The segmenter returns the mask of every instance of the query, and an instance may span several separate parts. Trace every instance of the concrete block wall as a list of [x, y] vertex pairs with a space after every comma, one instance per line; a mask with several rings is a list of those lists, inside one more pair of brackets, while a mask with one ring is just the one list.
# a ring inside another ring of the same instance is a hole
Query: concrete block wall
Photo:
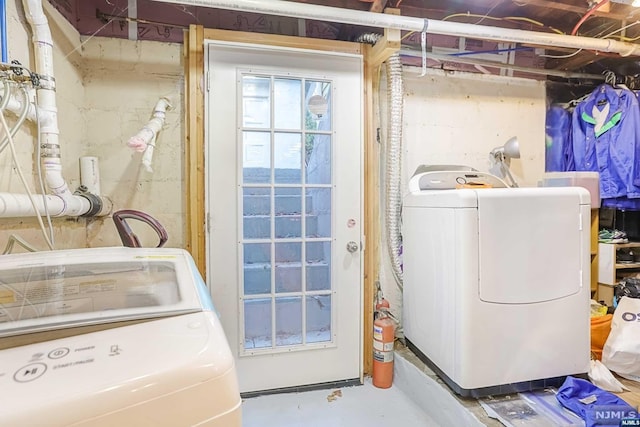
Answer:
[[[175, 44], [94, 37], [84, 43], [82, 69], [85, 88], [83, 114], [87, 127], [84, 144], [87, 153], [100, 159], [101, 187], [102, 193], [114, 202], [114, 210], [125, 209], [141, 210], [156, 218], [167, 230], [170, 239], [165, 246], [184, 247], [184, 190], [182, 170], [184, 148], [183, 103], [183, 66], [181, 60], [181, 45]], [[156, 139], [151, 173], [141, 164], [142, 154], [133, 151], [126, 144], [129, 138], [137, 133], [150, 119], [157, 101], [162, 96], [169, 98], [174, 108], [166, 113], [165, 125]], [[111, 219], [92, 220], [88, 227], [87, 244], [92, 247], [120, 245], [120, 240]], [[144, 246], [153, 246], [157, 241], [155, 234], [148, 226], [138, 222], [130, 222]]]
[[[109, 39], [94, 37], [81, 37], [57, 11], [44, 4], [54, 42], [54, 69], [57, 86], [57, 101], [63, 174], [72, 191], [80, 185], [79, 158], [83, 156], [97, 156], [100, 160], [102, 194], [113, 200], [115, 209], [140, 209], [157, 218], [167, 229], [169, 236], [167, 246], [184, 247], [184, 234], [182, 169], [184, 129], [182, 121], [183, 73], [181, 45], [177, 44]], [[54, 219], [56, 249], [122, 245], [111, 218], [98, 219], [68, 218]], [[156, 103], [161, 96], [169, 96], [175, 108], [167, 114], [165, 126], [157, 139], [152, 174], [141, 166], [142, 155], [134, 152], [125, 145], [128, 138], [138, 132], [150, 118]], [[30, 30], [25, 18], [21, 0], [8, 0], [7, 5], [9, 57], [31, 68], [35, 67]], [[35, 173], [36, 157], [34, 152], [37, 133], [35, 124], [25, 124], [15, 137], [19, 161], [32, 191], [40, 194]], [[35, 218], [0, 219], [0, 251], [11, 233], [19, 234], [38, 249], [47, 249]], [[0, 192], [24, 193], [8, 149], [0, 154]], [[132, 227], [146, 246], [156, 245], [155, 233], [141, 223], [131, 222]], [[15, 123], [15, 117], [6, 113], [9, 124]]]
[[[419, 165], [466, 165], [487, 173], [491, 165], [489, 153], [493, 148], [503, 145], [511, 136], [518, 136], [522, 158], [511, 160], [511, 171], [520, 186], [535, 186], [544, 175], [546, 90], [544, 82], [525, 79], [436, 70], [427, 70], [426, 76], [420, 77], [421, 69], [413, 67], [405, 67], [404, 74], [405, 97], [404, 104], [402, 193], [408, 192], [408, 182]], [[393, 278], [383, 231], [383, 240], [381, 248], [381, 270], [380, 279], [383, 292], [391, 304], [392, 311], [400, 318], [402, 314], [402, 293]], [[381, 206], [381, 213], [384, 213], [384, 197]], [[383, 97], [387, 90], [383, 87]]]

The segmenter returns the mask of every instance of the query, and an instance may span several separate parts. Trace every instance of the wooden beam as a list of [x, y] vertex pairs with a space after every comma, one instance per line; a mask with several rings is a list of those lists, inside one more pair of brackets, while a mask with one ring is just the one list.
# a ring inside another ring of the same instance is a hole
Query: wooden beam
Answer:
[[[372, 375], [373, 359], [373, 320], [375, 299], [379, 277], [381, 232], [380, 219], [380, 146], [378, 140], [379, 121], [376, 112], [376, 107], [378, 103], [380, 65], [400, 49], [400, 31], [394, 30], [385, 30], [384, 36], [373, 46], [365, 45], [364, 68], [364, 198], [364, 232], [366, 244], [364, 254], [364, 297], [363, 326], [364, 330], [363, 353], [363, 370], [366, 375]], [[386, 9], [386, 13], [400, 14], [398, 9]]]
[[364, 334], [363, 339], [363, 370], [366, 375], [372, 375], [373, 357], [373, 322], [375, 298], [379, 274], [381, 233], [380, 228], [380, 208], [379, 183], [380, 177], [379, 168], [380, 162], [379, 145], [377, 137], [378, 122], [375, 110], [379, 88], [379, 66], [371, 67], [365, 56], [364, 79], [364, 200], [364, 233], [365, 237], [364, 264], [364, 298], [363, 321]]
[[186, 137], [184, 160], [186, 204], [186, 248], [191, 254], [201, 275], [206, 278], [206, 242], [205, 235], [206, 227], [205, 216], [206, 208], [205, 204], [204, 155], [205, 148], [204, 133], [204, 46], [203, 27], [199, 25], [190, 25], [189, 30], [185, 34], [184, 50], [185, 54], [185, 98], [187, 107], [185, 111]]
[[[380, 77], [380, 65], [400, 49], [401, 35], [399, 30], [385, 30], [384, 36], [373, 46], [365, 45], [364, 50], [364, 186], [364, 233], [366, 242], [364, 256], [364, 300], [363, 325], [364, 331], [363, 360], [364, 374], [372, 375], [373, 359], [373, 321], [375, 300], [379, 277], [380, 263], [380, 247], [381, 237], [380, 214], [380, 146], [378, 140], [379, 121], [376, 112], [376, 106], [380, 104], [378, 98]], [[384, 13], [399, 14], [400, 10], [387, 8]]]
[[[401, 31], [397, 29], [385, 29], [383, 37], [378, 40], [374, 46], [365, 45], [365, 55], [368, 66], [374, 68], [378, 67], [392, 55], [400, 50], [401, 44]], [[387, 13], [397, 15], [400, 13], [399, 9], [389, 9], [389, 8], [384, 11]]]
[[204, 29], [204, 39], [231, 41], [229, 42], [256, 44], [294, 48], [345, 53], [361, 55], [362, 49], [360, 44], [351, 42], [310, 38], [257, 33], [240, 32], [227, 30], [209, 29]]
[[371, 2], [371, 6], [369, 10], [370, 12], [379, 13], [380, 13], [384, 11], [387, 5], [388, 0], [370, 0]]

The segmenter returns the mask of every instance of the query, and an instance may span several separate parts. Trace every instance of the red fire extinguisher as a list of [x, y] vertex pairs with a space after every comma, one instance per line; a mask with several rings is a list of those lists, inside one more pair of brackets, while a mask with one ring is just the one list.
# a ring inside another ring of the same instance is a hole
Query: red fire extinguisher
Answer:
[[395, 332], [395, 322], [389, 313], [389, 304], [387, 300], [383, 298], [376, 304], [376, 318], [374, 322], [373, 340], [373, 385], [379, 388], [387, 388], [391, 387], [393, 379], [394, 342]]

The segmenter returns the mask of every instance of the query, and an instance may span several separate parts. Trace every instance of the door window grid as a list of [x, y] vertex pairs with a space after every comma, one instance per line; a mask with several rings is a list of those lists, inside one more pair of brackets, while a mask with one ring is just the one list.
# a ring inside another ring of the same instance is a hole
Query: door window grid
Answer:
[[[258, 120], [244, 120], [245, 111], [240, 112], [243, 116], [241, 136], [253, 131], [269, 132], [269, 139], [267, 173], [257, 180], [246, 175], [247, 151], [243, 137], [241, 162], [242, 176], [242, 190], [240, 194], [243, 217], [247, 209], [246, 195], [252, 191], [268, 194], [269, 203], [262, 202], [262, 213], [269, 212], [268, 223], [268, 235], [247, 236], [248, 223], [244, 217], [240, 245], [243, 261], [243, 268], [240, 275], [242, 287], [240, 300], [241, 324], [241, 354], [254, 354], [258, 352], [286, 351], [321, 346], [325, 347], [332, 344], [335, 328], [331, 305], [334, 294], [331, 271], [332, 237], [331, 215], [332, 207], [331, 151], [332, 133], [330, 105], [331, 97], [331, 82], [286, 78], [290, 81], [297, 80], [305, 91], [304, 96], [300, 96], [300, 110], [304, 112], [304, 123], [299, 123], [299, 129], [292, 129], [291, 120], [287, 121], [289, 129], [277, 129], [273, 127], [276, 95], [273, 91], [280, 79], [275, 76], [269, 76], [269, 94], [262, 94], [262, 99], [269, 99], [268, 126]], [[277, 154], [275, 148], [278, 135], [299, 135], [298, 162], [300, 173], [296, 183], [279, 182]], [[280, 219], [277, 215], [287, 208], [279, 209], [276, 197], [278, 193], [299, 190], [299, 236], [278, 232]], [[312, 192], [319, 194], [324, 193], [325, 202], [325, 235], [317, 230], [312, 234], [307, 227], [309, 217], [308, 200], [313, 199]], [[252, 265], [246, 254], [254, 245], [269, 245], [269, 257], [263, 265], [263, 271], [258, 274], [247, 267]], [[330, 154], [324, 157], [324, 162], [313, 165], [320, 172], [313, 177], [307, 176], [307, 170], [318, 141], [327, 145]], [[326, 333], [310, 330], [318, 320], [311, 319], [311, 313], [328, 309], [329, 315], [323, 320], [329, 324]], [[253, 104], [245, 101], [245, 82], [255, 79], [264, 85], [266, 76], [243, 74], [240, 80], [240, 92], [244, 106]], [[287, 251], [287, 245], [290, 252], [299, 252], [299, 263], [278, 263]], [[261, 285], [255, 292], [247, 288], [247, 278], [252, 276], [260, 283], [268, 279], [270, 283]], [[315, 267], [322, 265], [322, 260], [326, 263], [324, 271], [313, 280], [309, 280]], [[284, 333], [278, 327], [286, 318], [294, 326]], [[252, 327], [255, 333], [247, 333], [248, 324], [259, 318], [263, 322], [257, 327]], [[280, 286], [290, 280], [295, 284], [297, 276], [298, 290]], [[325, 247], [325, 255], [318, 260], [316, 245]], [[319, 129], [319, 123], [323, 117], [328, 125], [326, 129]], [[265, 146], [253, 152], [261, 152], [264, 161]], [[267, 336], [265, 340], [255, 336], [261, 332]], [[299, 330], [294, 327], [298, 316]], [[308, 89], [315, 85], [313, 95]], [[267, 111], [262, 104], [262, 112]], [[323, 289], [324, 281], [328, 285]]]

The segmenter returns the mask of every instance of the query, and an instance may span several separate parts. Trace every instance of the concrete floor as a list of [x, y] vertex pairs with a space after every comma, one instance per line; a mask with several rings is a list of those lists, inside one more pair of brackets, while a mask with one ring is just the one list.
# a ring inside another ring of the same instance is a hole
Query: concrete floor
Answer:
[[[459, 397], [432, 371], [408, 349], [401, 347], [396, 349], [395, 356], [393, 386], [386, 390], [375, 388], [372, 384], [370, 378], [365, 378], [365, 385], [352, 387], [296, 393], [269, 395], [243, 400], [243, 427], [382, 427], [392, 426], [413, 427], [449, 427], [453, 426], [476, 427], [499, 427], [504, 425], [499, 421], [489, 417], [478, 400]], [[555, 422], [540, 424], [533, 419], [529, 422], [521, 421], [517, 425], [554, 426]]]
[[337, 389], [320, 390], [298, 393], [268, 395], [243, 400], [243, 427], [356, 427], [360, 426], [375, 427], [401, 426], [408, 427], [438, 426], [438, 424], [404, 394], [399, 388], [379, 389], [372, 385], [370, 378], [366, 378], [364, 385], [338, 389], [340, 395], [336, 394]]
[[454, 393], [437, 375], [406, 347], [396, 349], [396, 362], [394, 366], [394, 384], [413, 400], [434, 419], [435, 423], [430, 426], [446, 427], [458, 425], [468, 427], [482, 426], [493, 427], [499, 427], [504, 425], [497, 420], [489, 417], [476, 399], [470, 399], [462, 398]]
[[447, 427], [455, 425], [462, 425], [466, 427], [501, 426], [501, 423], [488, 417], [476, 400], [462, 401], [453, 396], [449, 389], [418, 359], [408, 349], [398, 349], [396, 353], [396, 360], [394, 366], [394, 385], [389, 389], [379, 389], [373, 386], [370, 378], [366, 378], [364, 385], [339, 389], [339, 396], [334, 389], [296, 393], [268, 395], [243, 400], [243, 427], [332, 427], [349, 426], [386, 427], [390, 425], [408, 427]]

